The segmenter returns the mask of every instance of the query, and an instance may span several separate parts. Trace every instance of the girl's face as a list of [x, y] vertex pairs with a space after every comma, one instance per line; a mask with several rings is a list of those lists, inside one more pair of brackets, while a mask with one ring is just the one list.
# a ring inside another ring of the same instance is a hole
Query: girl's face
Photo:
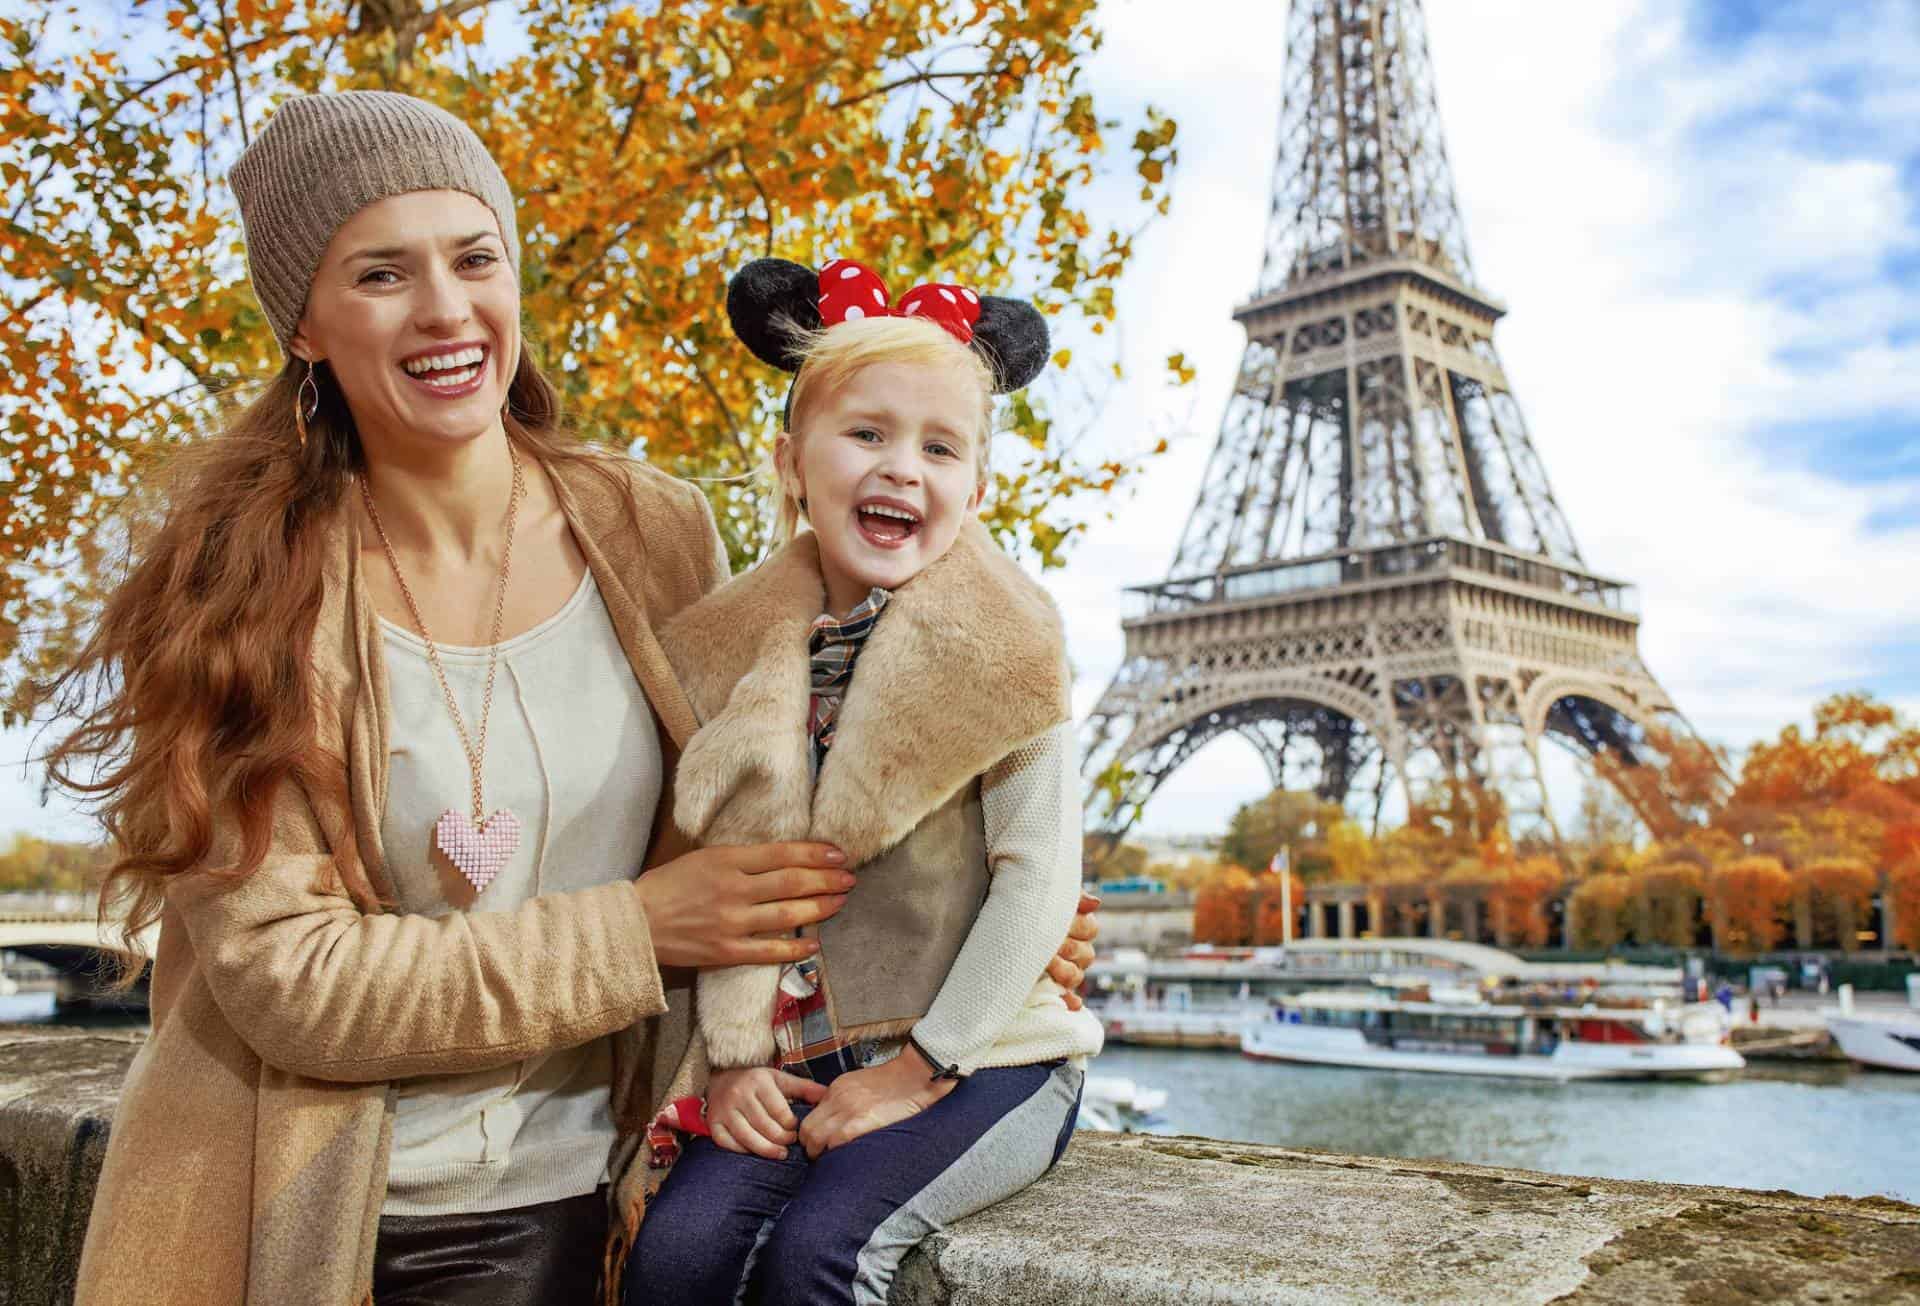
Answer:
[[818, 538], [829, 609], [843, 616], [875, 587], [893, 590], [945, 554], [967, 519], [977, 513], [985, 489], [976, 471], [982, 402], [977, 383], [957, 367], [902, 362], [867, 366], [810, 407], [792, 435], [781, 437], [776, 450], [789, 492], [805, 498], [807, 519]]
[[439, 190], [395, 195], [365, 207], [337, 231], [328, 245], [291, 347], [308, 362], [326, 361], [343, 394], [369, 452], [402, 458], [450, 449], [502, 428], [500, 415], [520, 352], [518, 285], [493, 213], [483, 202], [462, 192]]

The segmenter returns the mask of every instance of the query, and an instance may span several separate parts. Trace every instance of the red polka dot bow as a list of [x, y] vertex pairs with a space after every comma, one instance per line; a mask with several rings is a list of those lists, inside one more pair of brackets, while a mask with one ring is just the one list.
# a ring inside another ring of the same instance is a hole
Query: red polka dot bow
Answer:
[[971, 344], [981, 309], [979, 296], [970, 290], [950, 284], [924, 284], [907, 291], [894, 306], [890, 303], [884, 282], [873, 270], [853, 260], [839, 259], [829, 262], [819, 273], [819, 310], [823, 326], [830, 327], [846, 321], [876, 316], [922, 317], [937, 323], [964, 344]]

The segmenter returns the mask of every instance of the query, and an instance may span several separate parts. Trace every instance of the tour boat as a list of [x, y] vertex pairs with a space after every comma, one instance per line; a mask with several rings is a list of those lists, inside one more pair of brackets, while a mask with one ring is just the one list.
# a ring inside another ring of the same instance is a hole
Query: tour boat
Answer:
[[1848, 1059], [1875, 1068], [1920, 1072], [1920, 1011], [1877, 1014], [1846, 1013], [1827, 1016], [1827, 1028]]
[[1552, 992], [1571, 1002], [1600, 996], [1679, 1000], [1683, 976], [1678, 968], [1609, 964], [1527, 962], [1507, 951], [1450, 940], [1388, 938], [1361, 940], [1297, 940], [1283, 946], [1228, 949], [1194, 947], [1173, 956], [1153, 957], [1132, 948], [1098, 959], [1089, 971], [1089, 1007], [1102, 1020], [1107, 1043], [1240, 1049], [1242, 1028], [1250, 1021], [1264, 1020], [1277, 1000], [1298, 992], [1337, 989], [1403, 988], [1420, 984], [1489, 991], [1495, 998], [1522, 992]]
[[1744, 1068], [1744, 1059], [1727, 1044], [1731, 1020], [1717, 1003], [1614, 1005], [1542, 1005], [1435, 999], [1419, 990], [1404, 996], [1347, 992], [1312, 993], [1281, 999], [1269, 1018], [1250, 1022], [1243, 1031], [1242, 1050], [1248, 1057], [1326, 1065], [1554, 1080], [1633, 1078], [1719, 1078]]

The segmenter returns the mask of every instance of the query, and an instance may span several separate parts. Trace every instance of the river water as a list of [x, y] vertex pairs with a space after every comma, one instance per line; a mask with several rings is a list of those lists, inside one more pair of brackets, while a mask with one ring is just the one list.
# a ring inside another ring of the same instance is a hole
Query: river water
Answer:
[[1840, 1063], [1754, 1062], [1732, 1082], [1543, 1082], [1299, 1065], [1244, 1059], [1235, 1052], [1114, 1046], [1097, 1057], [1089, 1073], [1124, 1076], [1170, 1095], [1157, 1131], [1406, 1158], [1435, 1158], [1580, 1175], [1790, 1190], [1807, 1194], [1882, 1195], [1920, 1204], [1920, 1075], [1859, 1071]]
[[[1170, 1094], [1157, 1131], [1405, 1158], [1435, 1158], [1580, 1175], [1785, 1189], [1808, 1194], [1885, 1195], [1920, 1204], [1920, 1075], [1858, 1071], [1837, 1063], [1752, 1063], [1741, 1077], [1728, 1083], [1644, 1082], [1547, 1083], [1256, 1062], [1227, 1051], [1157, 1049], [1114, 1046], [1095, 1060], [1091, 1073], [1123, 1076]], [[52, 994], [0, 996], [0, 1023], [53, 1021]], [[134, 1024], [138, 1017], [102, 1016], [101, 1024]]]

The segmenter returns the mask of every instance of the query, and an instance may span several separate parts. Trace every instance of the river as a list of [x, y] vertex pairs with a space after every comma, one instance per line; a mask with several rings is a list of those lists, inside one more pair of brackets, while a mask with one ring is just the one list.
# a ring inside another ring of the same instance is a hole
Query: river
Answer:
[[1248, 1060], [1232, 1052], [1114, 1046], [1097, 1058], [1090, 1073], [1124, 1076], [1170, 1095], [1157, 1131], [1406, 1158], [1434, 1158], [1579, 1175], [1790, 1190], [1807, 1194], [1884, 1195], [1920, 1204], [1920, 1075], [1860, 1071], [1839, 1063], [1754, 1062], [1733, 1082], [1541, 1082], [1297, 1065]]
[[[1837, 1063], [1754, 1063], [1732, 1083], [1580, 1082], [1560, 1084], [1255, 1062], [1226, 1051], [1174, 1050], [1114, 1046], [1096, 1059], [1091, 1073], [1123, 1076], [1170, 1094], [1158, 1131], [1403, 1158], [1436, 1158], [1570, 1174], [1788, 1190], [1809, 1194], [1884, 1195], [1920, 1204], [1920, 1075], [1858, 1071]], [[0, 1023], [52, 1021], [51, 993], [0, 996]], [[98, 1023], [131, 1024], [137, 1017], [107, 1015]]]

